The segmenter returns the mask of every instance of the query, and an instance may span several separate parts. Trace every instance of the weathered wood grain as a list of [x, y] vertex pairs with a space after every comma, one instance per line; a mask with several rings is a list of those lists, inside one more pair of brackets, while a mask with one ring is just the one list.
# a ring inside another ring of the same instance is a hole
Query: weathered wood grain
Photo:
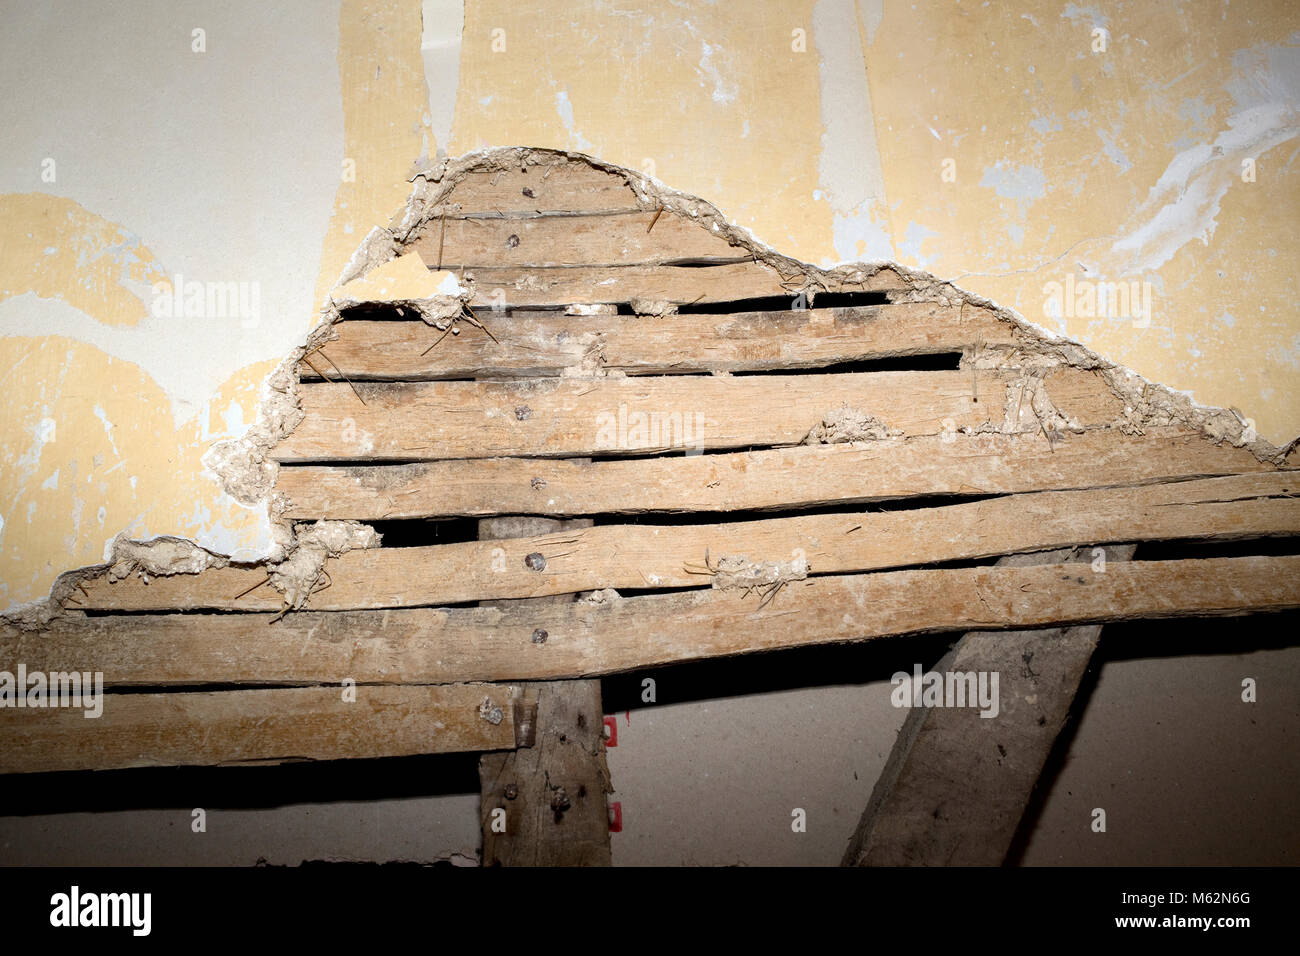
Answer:
[[[484, 866], [609, 866], [611, 857], [606, 795], [611, 788], [603, 741], [601, 688], [599, 680], [563, 680], [521, 685], [523, 695], [530, 701], [527, 718], [533, 722], [531, 738], [515, 750], [484, 754], [480, 759], [482, 858]], [[529, 516], [510, 516], [479, 521], [479, 539], [488, 541], [574, 530], [591, 525], [585, 520], [564, 522]], [[512, 604], [516, 611], [573, 601], [571, 594]]]
[[[475, 281], [475, 297], [469, 301], [474, 308], [491, 308], [495, 302], [508, 309], [600, 303], [627, 303], [635, 299], [662, 300], [682, 305], [724, 302], [779, 296], [793, 299], [805, 284], [804, 277], [793, 273], [783, 276], [770, 266], [755, 260], [702, 266], [634, 265], [615, 267], [506, 268], [497, 266], [467, 269], [464, 274]], [[885, 268], [860, 281], [841, 283], [824, 291], [853, 293], [907, 290], [910, 284], [894, 270]], [[437, 267], [436, 258], [425, 256], [425, 262], [432, 269]]]
[[[791, 583], [762, 608], [757, 596], [713, 589], [551, 605], [343, 612], [297, 612], [271, 624], [273, 615], [187, 614], [68, 618], [42, 633], [0, 629], [0, 660], [23, 660], [32, 670], [102, 670], [108, 683], [126, 685], [335, 681], [350, 675], [360, 683], [453, 683], [473, 680], [522, 681], [589, 677], [698, 659], [910, 633], [1051, 627], [1125, 620], [1246, 614], [1300, 608], [1300, 556], [1254, 557], [1153, 562], [1108, 562], [1102, 574], [1086, 563], [1029, 567], [991, 566], [896, 571], [861, 575], [816, 577]], [[532, 640], [538, 628], [548, 632], [544, 643]]]
[[[498, 214], [567, 214], [634, 210], [639, 206], [635, 194], [622, 177], [581, 163], [558, 163], [553, 166], [527, 166], [526, 170], [516, 169], [467, 173], [447, 194], [440, 205], [446, 208], [449, 216], [493, 213]], [[436, 218], [429, 227], [436, 230], [439, 224]]]
[[750, 510], [860, 503], [932, 495], [981, 495], [1147, 483], [1166, 479], [1274, 471], [1245, 449], [1213, 444], [1198, 434], [1174, 428], [1152, 428], [1142, 436], [1130, 436], [1115, 428], [1100, 428], [1049, 443], [1040, 433], [924, 436], [853, 444], [802, 446], [700, 456], [608, 459], [581, 465], [573, 461], [508, 458], [379, 465], [298, 465], [281, 467], [275, 490], [289, 501], [287, 515], [298, 520], [325, 517], [369, 520], [529, 513], [551, 515]]
[[[618, 316], [573, 316], [555, 312], [526, 312], [501, 316], [485, 311], [477, 315], [495, 334], [504, 324], [510, 331], [496, 340], [466, 324], [458, 336], [446, 336], [421, 321], [343, 320], [333, 328], [337, 338], [321, 348], [331, 364], [315, 362], [333, 380], [337, 370], [353, 381], [414, 381], [482, 377], [558, 375], [566, 369], [601, 368], [634, 375], [710, 371], [744, 371], [805, 368], [891, 357], [962, 351], [978, 344], [1014, 344], [1019, 333], [984, 309], [961, 309], [940, 303], [912, 302], [887, 305], [712, 315]], [[318, 378], [317, 371], [304, 362], [299, 369], [304, 379]]]
[[750, 253], [691, 220], [669, 212], [656, 217], [654, 209], [622, 213], [581, 216], [546, 216], [530, 218], [453, 218], [432, 220], [412, 246], [425, 262], [449, 270], [487, 268], [491, 269], [602, 266], [650, 265], [697, 259], [737, 261], [750, 259]]
[[[514, 728], [509, 707], [496, 725], [478, 715], [483, 699], [505, 700], [509, 687], [467, 686], [357, 686], [354, 702], [344, 701], [341, 687], [288, 688], [181, 693], [105, 695], [101, 717], [88, 719], [83, 708], [0, 709], [0, 773], [13, 773], [157, 766], [267, 763], [490, 750], [514, 746]], [[345, 666], [327, 678], [333, 682], [357, 675]]]
[[[848, 406], [912, 437], [1003, 421], [1009, 386], [1021, 380], [1011, 371], [957, 370], [723, 377], [690, 376], [531, 380], [512, 382], [357, 383], [355, 387], [342, 383], [306, 383], [301, 386], [302, 423], [271, 451], [279, 461], [452, 459], [533, 456], [645, 455], [654, 453], [800, 444], [826, 415]], [[1046, 374], [1044, 388], [1057, 407], [1086, 426], [1109, 423], [1120, 414], [1122, 404], [1096, 372], [1061, 367]], [[1018, 406], [1026, 428], [1036, 423], [1028, 402]]]

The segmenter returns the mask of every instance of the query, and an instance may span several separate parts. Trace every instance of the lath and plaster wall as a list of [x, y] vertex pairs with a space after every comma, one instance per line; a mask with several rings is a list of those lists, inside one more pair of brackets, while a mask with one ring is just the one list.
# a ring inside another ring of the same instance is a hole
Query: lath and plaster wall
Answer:
[[[766, 243], [816, 264], [889, 258], [948, 278], [1207, 404], [1237, 407], [1278, 445], [1300, 432], [1300, 331], [1293, 311], [1299, 45], [1286, 3], [1019, 3], [1014, 8], [934, 0], [902, 5], [828, 0], [754, 4], [577, 2], [347, 0], [341, 4], [136, 3], [110, 9], [68, 3], [18, 7], [2, 40], [7, 144], [0, 162], [0, 366], [8, 396], [0, 426], [0, 606], [42, 597], [59, 571], [102, 560], [114, 535], [178, 534], [246, 560], [271, 548], [266, 514], [223, 495], [200, 461], [212, 442], [238, 435], [256, 416], [259, 383], [278, 357], [312, 325], [315, 311], [364, 233], [400, 207], [412, 169], [429, 158], [503, 143], [570, 148], [651, 172], [669, 185], [707, 198]], [[1146, 283], [1152, 316], [1089, 314], [1088, 282]], [[192, 298], [196, 282], [206, 295], [232, 282], [228, 304]], [[181, 275], [184, 299], [156, 295]]]
[[[1285, 3], [1022, 3], [1010, 8], [935, 0], [904, 5], [828, 0], [756, 4], [575, 2], [352, 0], [339, 4], [132, 4], [112, 10], [69, 3], [18, 7], [2, 40], [7, 144], [0, 162], [0, 364], [8, 396], [0, 427], [0, 605], [40, 598], [60, 570], [101, 560], [114, 535], [180, 534], [222, 553], [254, 559], [272, 546], [265, 513], [227, 498], [201, 466], [204, 451], [254, 420], [261, 377], [313, 321], [314, 312], [364, 233], [402, 204], [410, 171], [426, 158], [508, 143], [571, 148], [650, 172], [672, 186], [708, 198], [765, 242], [812, 263], [890, 258], [952, 280], [1208, 404], [1237, 407], [1279, 445], [1299, 432], [1300, 336], [1293, 310], [1299, 46]], [[1072, 281], [1148, 284], [1152, 316], [1114, 317], [1051, 291]], [[169, 317], [160, 290], [180, 275], [188, 287]], [[205, 293], [234, 282], [230, 304], [190, 299], [196, 281]]]
[[[1277, 445], [1300, 434], [1300, 325], [1294, 313], [1300, 35], [1286, 2], [1118, 3], [792, 0], [752, 3], [493, 0], [362, 0], [214, 4], [137, 1], [112, 7], [62, 2], [14, 7], [0, 40], [0, 126], [0, 379], [8, 395], [0, 416], [0, 608], [43, 597], [59, 571], [103, 560], [115, 536], [181, 535], [236, 559], [257, 559], [273, 546], [265, 510], [227, 497], [201, 461], [212, 443], [241, 434], [256, 417], [261, 379], [312, 326], [317, 309], [364, 235], [404, 203], [410, 172], [433, 157], [510, 144], [574, 149], [651, 173], [669, 186], [705, 197], [769, 245], [813, 263], [889, 259], [934, 272], [1207, 404], [1236, 407]], [[1146, 282], [1153, 315], [1115, 318], [1048, 294], [1069, 278], [1082, 293], [1098, 282]], [[175, 299], [158, 293], [180, 275], [204, 294]], [[214, 310], [206, 295], [232, 284], [234, 306]]]

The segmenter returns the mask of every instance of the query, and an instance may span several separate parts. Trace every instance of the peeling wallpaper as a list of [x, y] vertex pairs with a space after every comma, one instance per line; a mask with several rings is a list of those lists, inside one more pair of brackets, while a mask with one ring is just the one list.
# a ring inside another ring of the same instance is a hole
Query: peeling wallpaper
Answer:
[[1300, 434], [1300, 323], [1294, 318], [1300, 35], [1286, 2], [1016, 3], [773, 0], [760, 4], [599, 0], [356, 0], [212, 5], [134, 1], [109, 8], [66, 2], [14, 7], [0, 41], [0, 77], [11, 94], [0, 105], [0, 379], [9, 397], [0, 416], [0, 607], [42, 597], [59, 571], [102, 560], [114, 536], [179, 535], [247, 561], [272, 546], [266, 514], [225, 497], [200, 460], [212, 443], [241, 435], [255, 419], [261, 380], [317, 320], [319, 307], [366, 233], [403, 205], [412, 171], [430, 158], [499, 144], [579, 149], [706, 198], [765, 243], [815, 264], [892, 259], [951, 280], [1207, 404], [1237, 407], [1279, 445]]

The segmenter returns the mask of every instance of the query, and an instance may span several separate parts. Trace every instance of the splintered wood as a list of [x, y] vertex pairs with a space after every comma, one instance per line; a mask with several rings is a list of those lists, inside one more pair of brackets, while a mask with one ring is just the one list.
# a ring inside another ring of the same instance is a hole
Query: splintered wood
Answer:
[[[1067, 348], [897, 269], [816, 271], [759, 247], [701, 202], [655, 190], [633, 174], [539, 150], [450, 175], [394, 220], [391, 246], [417, 269], [454, 271], [465, 295], [435, 315], [368, 300], [335, 314], [297, 370], [302, 421], [270, 447], [275, 515], [288, 523], [384, 522], [382, 547], [291, 549], [283, 565], [220, 563], [199, 573], [85, 575], [46, 628], [0, 627], [0, 657], [46, 672], [103, 673], [102, 719], [67, 710], [0, 710], [0, 772], [493, 751], [481, 764], [486, 863], [609, 863], [599, 676], [692, 660], [915, 633], [968, 631], [952, 663], [993, 666], [1032, 645], [1059, 679], [1034, 713], [1015, 714], [1021, 749], [1001, 772], [988, 771], [985, 721], [913, 720], [847, 855], [848, 862], [998, 862], [1104, 622], [1249, 613], [1300, 608], [1300, 558], [1262, 540], [1300, 535], [1296, 456], [1280, 466], [1116, 391], [1097, 362], [1066, 363]], [[979, 777], [979, 812], [911, 838], [911, 819], [952, 796], [926, 768], [960, 751], [962, 779]], [[1231, 554], [1145, 560], [1135, 543], [1233, 543]], [[287, 606], [281, 578], [306, 573], [304, 607]], [[1120, 548], [1100, 570], [1079, 557], [1098, 544]], [[480, 537], [465, 530], [467, 517], [489, 519]]]

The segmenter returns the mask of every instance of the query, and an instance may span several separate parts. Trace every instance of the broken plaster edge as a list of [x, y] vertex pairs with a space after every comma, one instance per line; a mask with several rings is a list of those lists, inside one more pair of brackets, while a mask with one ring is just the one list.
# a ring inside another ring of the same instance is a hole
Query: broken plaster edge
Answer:
[[[189, 539], [163, 534], [141, 542], [125, 538], [125, 531], [114, 538], [109, 561], [60, 573], [46, 598], [15, 605], [0, 613], [0, 621], [25, 630], [41, 630], [64, 613], [64, 606], [84, 581], [117, 573], [127, 564], [131, 573], [198, 573], [206, 567], [267, 566], [269, 579], [295, 557], [301, 526], [284, 517], [285, 503], [274, 487], [279, 468], [269, 451], [303, 419], [297, 370], [303, 358], [332, 338], [343, 307], [355, 301], [337, 293], [346, 285], [402, 254], [453, 188], [469, 174], [576, 161], [624, 179], [644, 209], [660, 209], [691, 220], [748, 252], [783, 277], [800, 275], [811, 306], [817, 293], [862, 283], [881, 272], [892, 271], [904, 286], [889, 292], [890, 302], [928, 301], [983, 309], [1022, 333], [1015, 349], [1032, 351], [1052, 362], [1098, 371], [1123, 404], [1130, 428], [1176, 423], [1194, 429], [1215, 445], [1225, 441], [1248, 450], [1263, 462], [1281, 465], [1300, 443], [1300, 434], [1281, 448], [1251, 432], [1241, 411], [1200, 404], [1192, 396], [1155, 382], [1064, 335], [1031, 322], [1016, 311], [930, 273], [887, 260], [846, 263], [824, 268], [781, 254], [745, 227], [732, 222], [712, 203], [669, 186], [641, 172], [578, 151], [537, 147], [497, 146], [439, 159], [411, 175], [412, 193], [386, 226], [372, 227], [345, 264], [305, 338], [262, 382], [256, 421], [243, 436], [214, 444], [200, 459], [223, 492], [249, 508], [266, 507], [274, 543], [260, 559], [238, 563]], [[474, 296], [472, 279], [457, 285], [457, 294], [387, 301], [417, 310], [425, 320], [442, 328]], [[179, 541], [195, 550], [172, 565], [142, 561], [140, 548], [176, 548]], [[279, 590], [293, 598], [285, 607], [302, 607], [314, 585], [294, 578]], [[358, 542], [369, 532], [376, 547], [379, 539], [370, 527], [359, 524]]]
[[387, 232], [395, 256], [412, 240], [415, 232], [434, 217], [434, 209], [466, 174], [569, 161], [581, 162], [624, 179], [644, 209], [661, 209], [688, 218], [749, 252], [782, 275], [801, 275], [807, 280], [802, 288], [812, 303], [817, 292], [860, 284], [882, 271], [893, 271], [906, 287], [889, 293], [891, 301], [934, 301], [982, 309], [1014, 327], [1022, 335], [1017, 347], [1066, 364], [1099, 372], [1125, 406], [1126, 426], [1136, 430], [1162, 424], [1179, 424], [1196, 430], [1215, 445], [1225, 441], [1246, 449], [1261, 461], [1281, 465], [1300, 443], [1300, 434], [1280, 446], [1260, 437], [1240, 410], [1201, 403], [1193, 395], [1150, 380], [1133, 369], [1108, 359], [1075, 339], [1032, 322], [1015, 310], [1001, 305], [950, 280], [888, 260], [858, 261], [824, 268], [784, 255], [758, 238], [750, 229], [730, 221], [709, 201], [672, 188], [645, 173], [574, 150], [510, 146], [482, 148], [454, 158], [443, 158], [416, 172], [409, 180], [416, 185], [404, 208], [391, 220]]

